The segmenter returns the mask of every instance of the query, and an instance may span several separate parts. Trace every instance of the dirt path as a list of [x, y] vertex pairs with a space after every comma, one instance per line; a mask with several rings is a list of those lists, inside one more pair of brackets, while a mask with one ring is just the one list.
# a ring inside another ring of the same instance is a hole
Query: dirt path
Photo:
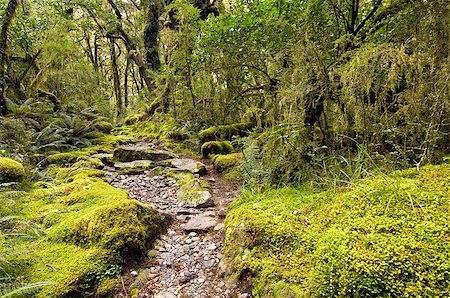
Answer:
[[215, 171], [211, 165], [207, 165], [207, 174], [199, 179], [207, 181], [211, 187], [215, 206], [207, 208], [189, 208], [175, 198], [179, 187], [178, 182], [163, 174], [154, 177], [147, 172], [135, 175], [121, 175], [116, 173], [113, 168], [106, 169], [107, 175], [110, 179], [113, 186], [127, 190], [131, 198], [138, 200], [146, 204], [152, 204], [159, 211], [170, 216], [173, 220], [166, 233], [156, 240], [154, 248], [148, 252], [148, 257], [141, 263], [132, 265], [122, 277], [123, 289], [116, 297], [152, 297], [159, 298], [192, 297], [198, 298], [209, 297], [236, 297], [240, 298], [251, 297], [246, 291], [223, 279], [223, 271], [222, 253], [224, 240], [223, 219], [225, 215], [225, 207], [237, 197], [237, 186], [225, 180]]

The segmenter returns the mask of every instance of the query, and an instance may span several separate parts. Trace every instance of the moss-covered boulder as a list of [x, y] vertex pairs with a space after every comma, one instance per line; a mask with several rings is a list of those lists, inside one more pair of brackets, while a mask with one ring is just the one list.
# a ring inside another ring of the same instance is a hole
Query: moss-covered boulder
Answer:
[[255, 127], [255, 123], [247, 122], [245, 123], [239, 123], [228, 125], [213, 126], [208, 128], [204, 130], [199, 133], [199, 137], [202, 142], [206, 142], [216, 140], [231, 140], [235, 136], [244, 136], [248, 134], [248, 131]]
[[227, 172], [231, 170], [242, 162], [243, 158], [243, 154], [241, 153], [232, 153], [234, 154], [218, 155], [214, 155], [213, 160], [213, 164], [216, 169], [220, 172]]
[[16, 182], [20, 181], [24, 178], [25, 174], [25, 170], [22, 164], [14, 160], [8, 158], [2, 157], [0, 157], [0, 183], [5, 182]]
[[124, 162], [128, 162], [138, 160], [150, 160], [156, 162], [175, 158], [179, 157], [177, 155], [171, 152], [163, 150], [156, 150], [145, 143], [142, 144], [126, 145], [121, 146], [114, 151], [114, 158], [119, 161]]
[[205, 159], [206, 158], [211, 154], [227, 154], [231, 153], [235, 151], [233, 145], [228, 141], [211, 141], [203, 144], [201, 148], [202, 155]]
[[188, 181], [183, 183], [180, 188], [177, 192], [177, 200], [184, 202], [184, 207], [199, 208], [206, 208], [214, 206], [214, 201], [211, 194], [211, 190], [209, 184], [205, 181], [194, 178]]

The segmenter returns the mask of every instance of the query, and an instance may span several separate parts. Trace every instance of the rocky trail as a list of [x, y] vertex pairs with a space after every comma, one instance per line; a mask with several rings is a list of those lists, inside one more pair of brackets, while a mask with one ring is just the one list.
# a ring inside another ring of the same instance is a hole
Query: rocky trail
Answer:
[[225, 216], [225, 207], [237, 197], [236, 186], [225, 180], [210, 166], [189, 158], [179, 158], [172, 153], [160, 149], [154, 144], [140, 143], [124, 146], [115, 154], [123, 163], [110, 165], [105, 169], [111, 184], [116, 187], [127, 190], [131, 198], [146, 204], [151, 204], [160, 212], [171, 217], [171, 222], [165, 234], [161, 235], [155, 242], [154, 248], [148, 252], [147, 258], [140, 264], [133, 264], [122, 276], [123, 289], [115, 297], [146, 297], [163, 298], [186, 297], [236, 297], [240, 298], [251, 297], [246, 290], [231, 282], [224, 280], [225, 265], [222, 259], [224, 232], [223, 220]]

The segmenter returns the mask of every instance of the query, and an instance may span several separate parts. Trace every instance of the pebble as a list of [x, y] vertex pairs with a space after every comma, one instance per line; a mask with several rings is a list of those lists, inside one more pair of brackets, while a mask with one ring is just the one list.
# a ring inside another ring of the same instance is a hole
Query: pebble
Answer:
[[[144, 173], [136, 175], [116, 175], [112, 170], [107, 170], [106, 175], [110, 180], [112, 185], [127, 190], [130, 197], [145, 204], [149, 204], [169, 215], [174, 219], [166, 234], [162, 235], [148, 255], [152, 260], [151, 266], [149, 270], [151, 282], [146, 284], [147, 288], [139, 288], [139, 297], [169, 298], [182, 297], [196, 297], [200, 298], [219, 297], [231, 297], [246, 298], [252, 296], [239, 296], [235, 289], [227, 287], [221, 277], [225, 270], [221, 250], [223, 238], [223, 234], [209, 231], [213, 229], [217, 231], [223, 231], [223, 224], [217, 218], [225, 218], [225, 209], [209, 208], [197, 209], [184, 206], [184, 202], [177, 201], [176, 194], [180, 186], [175, 180], [165, 175], [159, 175], [151, 177]], [[214, 187], [218, 184], [214, 178], [205, 178]], [[138, 271], [134, 270], [129, 273], [135, 279], [138, 275]], [[200, 220], [191, 230], [187, 224]]]

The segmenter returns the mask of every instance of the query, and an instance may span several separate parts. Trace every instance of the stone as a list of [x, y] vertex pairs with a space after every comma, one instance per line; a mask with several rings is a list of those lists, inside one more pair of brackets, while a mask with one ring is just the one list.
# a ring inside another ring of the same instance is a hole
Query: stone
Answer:
[[115, 163], [114, 168], [122, 173], [131, 174], [138, 174], [143, 172], [153, 167], [154, 165], [155, 164], [151, 161], [147, 160], [137, 160], [135, 161], [127, 162], [116, 164]]
[[153, 297], [156, 298], [176, 298], [178, 297], [174, 294], [170, 292], [162, 291], [158, 293]]
[[113, 154], [111, 153], [98, 153], [91, 156], [92, 158], [96, 158], [100, 160], [103, 164], [108, 166], [112, 166], [114, 165], [113, 158]]
[[206, 182], [196, 179], [192, 179], [183, 185], [177, 192], [177, 200], [184, 202], [184, 206], [190, 208], [207, 208], [212, 207], [215, 205], [211, 194], [207, 186], [203, 184]]
[[114, 158], [122, 162], [128, 162], [138, 160], [150, 160], [156, 162], [162, 161], [174, 158], [177, 158], [177, 155], [171, 152], [163, 150], [155, 150], [146, 143], [139, 143], [131, 145], [123, 145], [118, 148], [114, 152]]
[[207, 173], [206, 166], [202, 163], [192, 159], [180, 159], [176, 158], [171, 160], [171, 166], [177, 170], [185, 171], [189, 171], [193, 174], [204, 175]]
[[137, 271], [132, 271], [131, 270], [130, 275], [134, 277], [138, 276], [138, 275]]
[[189, 220], [184, 226], [184, 230], [188, 232], [193, 232], [191, 231], [198, 232], [206, 232], [217, 224], [217, 220], [215, 218], [206, 216], [196, 216]]
[[217, 232], [222, 231], [224, 230], [224, 225], [223, 223], [219, 223], [214, 227], [214, 231], [219, 231]]

